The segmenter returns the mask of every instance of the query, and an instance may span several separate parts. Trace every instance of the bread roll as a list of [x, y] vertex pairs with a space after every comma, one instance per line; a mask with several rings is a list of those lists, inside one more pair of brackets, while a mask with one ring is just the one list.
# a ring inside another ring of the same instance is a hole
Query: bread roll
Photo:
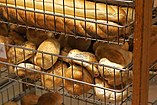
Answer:
[[20, 45], [24, 43], [25, 39], [19, 34], [17, 32], [11, 31], [10, 31], [8, 35], [14, 42], [16, 45]]
[[[121, 65], [110, 61], [106, 58], [102, 58], [99, 62], [99, 64], [107, 65], [105, 66], [98, 66], [98, 69], [102, 77], [103, 77], [108, 81], [108, 85], [109, 84], [112, 86], [117, 86], [121, 85], [126, 84], [129, 82], [130, 82], [130, 80], [132, 77], [132, 72], [122, 68], [124, 68], [125, 67]], [[122, 69], [124, 70], [122, 71], [118, 70], [118, 69]]]
[[10, 101], [4, 104], [2, 105], [18, 105], [16, 102]]
[[[8, 29], [7, 24], [4, 23], [0, 23], [0, 35], [4, 36], [8, 36]], [[0, 17], [0, 21], [4, 21], [1, 19]]]
[[51, 39], [48, 39], [42, 42], [39, 46], [37, 50], [40, 51], [48, 53], [52, 53], [50, 54], [44, 54], [40, 52], [37, 52], [35, 58], [35, 64], [39, 66], [44, 69], [48, 69], [52, 67], [56, 62], [58, 58], [57, 56], [51, 55], [52, 54], [59, 54], [60, 52], [60, 45], [57, 40], [53, 39], [49, 38]]
[[[62, 80], [64, 79], [60, 78], [57, 78], [57, 77], [45, 74], [42, 74], [41, 81], [43, 86], [47, 88], [48, 89], [50, 89], [54, 87], [58, 87], [62, 84]], [[52, 69], [48, 71], [49, 74], [53, 74], [57, 76], [65, 76], [65, 74], [64, 73], [67, 68], [67, 66], [64, 62], [58, 61], [57, 61]]]
[[28, 94], [24, 96], [21, 101], [21, 105], [37, 105], [37, 104], [39, 97], [38, 95], [32, 94]]
[[[22, 76], [29, 78], [33, 80], [36, 80], [40, 78], [40, 73], [38, 72], [33, 71], [33, 70], [42, 71], [40, 70], [42, 69], [38, 66], [34, 65], [30, 63], [21, 63], [16, 66], [20, 66], [19, 67], [15, 67], [14, 70], [14, 71], [16, 74], [16, 75], [20, 76], [24, 77]], [[24, 68], [19, 68], [22, 67]], [[30, 69], [34, 69], [32, 70]]]
[[[116, 102], [119, 102], [124, 100], [125, 99], [126, 99], [128, 91], [127, 93], [127, 90], [125, 90], [121, 92], [115, 92], [105, 89], [107, 90], [103, 89], [102, 90], [103, 87], [107, 88], [111, 89], [109, 88], [113, 89], [113, 88], [108, 86], [106, 82], [101, 80], [102, 79], [96, 78], [95, 79], [95, 85], [100, 87], [95, 87], [94, 86], [95, 93], [97, 98], [102, 100], [107, 99], [104, 101], [111, 102], [116, 100]], [[101, 87], [102, 87], [102, 88], [98, 88]]]
[[62, 105], [63, 101], [63, 100], [62, 96], [58, 93], [57, 92], [53, 93], [54, 92], [48, 92], [50, 93], [46, 93], [42, 95], [39, 97], [37, 105]]
[[[28, 59], [33, 56], [34, 52], [32, 51], [31, 50], [35, 50], [36, 48], [35, 44], [31, 42], [28, 41], [26, 42], [21, 45], [20, 45], [17, 47], [14, 46], [10, 48], [7, 54], [8, 55], [8, 59], [10, 63], [17, 64], [22, 62]], [[25, 48], [31, 49], [30, 50], [26, 50]]]
[[99, 44], [95, 51], [95, 55], [97, 56], [99, 60], [102, 58], [106, 58], [111, 61], [122, 65], [125, 66], [126, 66], [131, 63], [133, 54], [131, 53], [133, 52], [128, 51], [121, 47], [120, 46], [111, 44], [103, 43], [104, 44]]
[[[78, 60], [70, 60], [70, 61], [80, 65], [81, 66], [85, 67], [89, 72], [91, 75], [97, 77], [99, 74], [97, 67], [97, 65], [91, 64], [93, 63], [97, 63], [98, 62], [96, 56], [94, 54], [87, 52], [82, 52], [76, 49], [74, 49], [70, 51], [68, 55], [68, 57], [75, 58], [76, 59], [80, 59]], [[82, 60], [86, 61], [88, 62], [79, 61]], [[91, 63], [87, 63], [90, 62], [91, 62]]]
[[45, 40], [49, 38], [54, 37], [53, 33], [51, 32], [47, 32], [39, 30], [28, 29], [26, 33], [27, 40], [32, 42], [36, 44], [38, 46], [39, 45]]
[[71, 50], [73, 49], [69, 47], [65, 47], [61, 50], [60, 55], [64, 56], [59, 58], [59, 59], [68, 63], [70, 62], [70, 59], [68, 58], [66, 58], [68, 54], [70, 51]]
[[[81, 81], [92, 84], [93, 83], [92, 78], [92, 77], [85, 68], [84, 68], [80, 66], [73, 65], [66, 69], [65, 76], [65, 77], [70, 78]], [[81, 95], [84, 93], [87, 93], [92, 87], [88, 85], [79, 83], [77, 82], [72, 81], [68, 80], [65, 80], [65, 88], [70, 94]]]

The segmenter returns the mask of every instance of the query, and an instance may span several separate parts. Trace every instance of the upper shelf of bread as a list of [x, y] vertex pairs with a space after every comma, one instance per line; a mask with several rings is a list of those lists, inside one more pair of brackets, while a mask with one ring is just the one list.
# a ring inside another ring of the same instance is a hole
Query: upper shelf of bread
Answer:
[[36, 27], [53, 31], [62, 32], [62, 33], [80, 35], [80, 36], [89, 37], [97, 39], [104, 39], [108, 40], [119, 39], [122, 35], [126, 38], [133, 33], [132, 28], [134, 20], [134, 8], [129, 7], [129, 4], [133, 4], [133, 1], [123, 1], [127, 6], [124, 6], [126, 7], [119, 5], [121, 4], [122, 0], [113, 1], [118, 3], [116, 4], [112, 4], [110, 0], [105, 3], [103, 2], [95, 2], [87, 0], [0, 0], [0, 14], [2, 14], [2, 18], [10, 22], [29, 26]]

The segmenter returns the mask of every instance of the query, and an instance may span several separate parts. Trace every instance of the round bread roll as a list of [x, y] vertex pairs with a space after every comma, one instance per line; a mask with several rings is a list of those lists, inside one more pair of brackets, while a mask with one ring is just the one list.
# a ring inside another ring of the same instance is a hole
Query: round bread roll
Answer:
[[14, 44], [20, 45], [24, 43], [25, 39], [19, 34], [17, 32], [12, 31], [10, 32], [9, 32], [8, 36], [16, 43]]
[[[48, 89], [50, 89], [54, 87], [59, 87], [62, 83], [62, 78], [58, 78], [54, 76], [43, 74], [42, 73], [41, 79], [42, 85]], [[57, 61], [53, 68], [49, 71], [48, 72], [49, 74], [53, 74], [59, 76], [64, 76], [64, 73], [67, 68], [67, 66], [64, 62], [58, 61]]]
[[[128, 94], [127, 90], [125, 90], [121, 92], [116, 92], [112, 91], [105, 89], [107, 90], [103, 89], [102, 88], [104, 88], [102, 87], [109, 88], [113, 89], [113, 88], [108, 86], [106, 82], [101, 80], [100, 78], [95, 78], [95, 85], [99, 87], [95, 87], [94, 86], [95, 93], [97, 98], [102, 100], [107, 99], [105, 100], [110, 102], [111, 101], [115, 101], [115, 99], [117, 103], [118, 102], [124, 100], [127, 96], [127, 92]], [[101, 87], [101, 88], [98, 88]]]
[[16, 102], [10, 101], [4, 104], [2, 105], [18, 105]]
[[[34, 55], [34, 52], [32, 51], [31, 50], [34, 50], [36, 49], [36, 47], [34, 43], [28, 41], [24, 43], [22, 44], [24, 45], [19, 45], [20, 47], [21, 48], [15, 47], [14, 46], [10, 48], [7, 54], [8, 55], [8, 59], [10, 63], [17, 64], [22, 62], [28, 59]], [[25, 48], [32, 49], [30, 50], [29, 50], [23, 49]]]
[[[14, 71], [16, 74], [16, 75], [24, 77], [22, 76], [24, 76], [33, 80], [36, 80], [40, 78], [40, 74], [41, 73], [30, 70], [31, 69], [41, 71], [41, 68], [40, 67], [30, 63], [21, 63], [16, 66], [20, 66], [19, 67], [15, 67], [14, 70]], [[22, 67], [24, 68], [19, 68]]]
[[[49, 54], [45, 54], [38, 52], [37, 51], [35, 58], [35, 64], [39, 66], [44, 69], [48, 69], [52, 67], [56, 62], [58, 58], [58, 56], [53, 56]], [[48, 39], [42, 42], [39, 46], [37, 50], [40, 51], [53, 54], [59, 54], [60, 52], [60, 45], [58, 41], [54, 39], [50, 39], [52, 38]]]
[[[65, 77], [70, 78], [81, 81], [89, 83], [93, 84], [92, 77], [88, 71], [82, 67], [80, 66], [73, 65], [66, 69], [65, 73]], [[87, 93], [92, 87], [88, 85], [79, 83], [78, 82], [74, 82], [69, 80], [65, 80], [65, 88], [70, 94], [81, 95], [84, 93]]]
[[53, 93], [54, 92], [48, 92], [50, 93], [46, 93], [42, 95], [39, 97], [37, 105], [62, 105], [63, 101], [63, 100], [62, 96], [58, 93], [57, 92]]
[[38, 46], [39, 45], [45, 40], [49, 38], [54, 37], [54, 34], [51, 32], [47, 32], [39, 30], [28, 29], [26, 33], [27, 40], [33, 42], [34, 43]]
[[[88, 70], [91, 75], [96, 77], [99, 76], [99, 71], [98, 73], [97, 65], [91, 64], [93, 63], [97, 63], [98, 62], [96, 56], [94, 54], [87, 52], [82, 52], [76, 49], [74, 49], [70, 51], [68, 55], [68, 57], [74, 58], [80, 60], [71, 60], [70, 61], [80, 65], [82, 66], [82, 65]], [[81, 60], [88, 61], [86, 62], [78, 61]], [[92, 63], [87, 63], [90, 62]]]
[[125, 50], [123, 49], [125, 48], [119, 47], [121, 46], [110, 44], [112, 45], [105, 43], [101, 44], [99, 44], [95, 51], [95, 55], [97, 56], [99, 60], [102, 58], [106, 58], [113, 62], [120, 64], [124, 66], [129, 65], [127, 64], [131, 63], [133, 55], [132, 52]]
[[37, 104], [39, 97], [38, 95], [32, 94], [28, 94], [24, 96], [21, 101], [21, 105], [37, 105]]
[[[128, 83], [132, 77], [132, 73], [131, 71], [127, 71], [127, 69], [126, 71], [122, 71], [118, 70], [117, 69], [121, 69], [126, 70], [124, 69], [123, 68], [125, 67], [121, 65], [116, 63], [112, 62], [105, 58], [102, 58], [99, 62], [99, 64], [107, 65], [105, 66], [98, 66], [98, 69], [102, 77], [103, 77], [107, 80], [109, 85], [113, 86], [117, 86]], [[114, 68], [118, 68], [116, 69], [114, 69]], [[110, 67], [107, 67], [108, 66]]]

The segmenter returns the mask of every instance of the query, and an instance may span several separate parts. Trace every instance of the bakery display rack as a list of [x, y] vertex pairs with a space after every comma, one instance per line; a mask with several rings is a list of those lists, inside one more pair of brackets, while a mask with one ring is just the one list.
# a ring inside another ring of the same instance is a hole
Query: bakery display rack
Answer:
[[[145, 105], [146, 103], [139, 101], [144, 97], [148, 103], [147, 99], [147, 94], [141, 96], [141, 86], [144, 92], [147, 88], [143, 88], [143, 74], [148, 77], [148, 71], [150, 71], [152, 78], [156, 76], [155, 67], [149, 65], [156, 61], [155, 53], [151, 53], [152, 56], [144, 59], [143, 56], [148, 53], [147, 51], [143, 53], [143, 46], [149, 47], [141, 35], [148, 33], [147, 37], [149, 37], [151, 24], [157, 23], [155, 14], [152, 21], [151, 13], [156, 9], [152, 7], [153, 1], [139, 0], [90, 0], [0, 0], [0, 46], [0, 79], [1, 77], [0, 86], [0, 101], [2, 105], [8, 102], [13, 101], [19, 104], [23, 105], [23, 97], [30, 93], [32, 93], [40, 96], [47, 92], [60, 95], [59, 99], [56, 95], [51, 95], [58, 100], [58, 103], [52, 102], [56, 104], [61, 103], [64, 105], [71, 105], [75, 104], [80, 105], [128, 105], [132, 104], [137, 105]], [[38, 98], [35, 104], [40, 104], [45, 101], [41, 101], [45, 96]], [[144, 69], [147, 73], [144, 74], [137, 72], [137, 68], [141, 73], [145, 64]], [[140, 19], [136, 17], [143, 16], [148, 17]], [[143, 33], [143, 27], [149, 29]], [[152, 43], [152, 49], [156, 47], [154, 43]], [[139, 7], [134, 5], [142, 3]], [[142, 59], [144, 63], [138, 64]], [[145, 16], [147, 13], [151, 14], [149, 16]], [[145, 62], [148, 58], [150, 62]], [[143, 19], [147, 20], [147, 22], [143, 21]], [[137, 42], [141, 37], [141, 41]], [[141, 28], [138, 29], [138, 24]], [[140, 13], [137, 11], [143, 11]], [[146, 81], [149, 78], [145, 78]], [[148, 4], [147, 6], [143, 4]], [[134, 74], [139, 74], [138, 76]]]

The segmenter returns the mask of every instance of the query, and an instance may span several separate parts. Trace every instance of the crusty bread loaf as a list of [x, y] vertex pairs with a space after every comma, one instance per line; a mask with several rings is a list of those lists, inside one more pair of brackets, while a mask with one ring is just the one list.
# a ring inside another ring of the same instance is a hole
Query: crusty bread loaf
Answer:
[[[8, 60], [10, 63], [17, 64], [22, 62], [28, 59], [33, 56], [34, 52], [33, 54], [33, 51], [30, 51], [33, 50], [37, 49], [36, 48], [35, 44], [31, 42], [28, 41], [24, 43], [21, 45], [17, 45], [20, 47], [16, 47], [14, 46], [10, 48], [7, 54], [8, 56]], [[24, 49], [26, 48], [30, 49], [32, 50], [28, 50]]]
[[36, 105], [38, 101], [39, 97], [39, 96], [31, 93], [26, 95], [22, 98], [21, 103], [21, 105]]
[[[81, 81], [85, 82], [93, 84], [91, 83], [93, 83], [92, 78], [92, 77], [88, 71], [84, 68], [80, 66], [73, 65], [71, 66], [70, 67], [66, 69], [65, 73], [65, 77]], [[87, 93], [92, 87], [89, 85], [83, 84], [76, 82], [68, 80], [65, 80], [65, 84], [63, 85], [65, 85], [65, 89], [70, 93], [76, 95], [82, 95], [83, 93]]]
[[43, 94], [39, 97], [37, 105], [62, 105], [63, 101], [63, 99], [61, 95], [57, 92], [53, 93], [55, 92], [49, 92], [44, 94]]
[[[41, 81], [43, 86], [47, 88], [47, 89], [56, 88], [60, 86], [61, 86], [62, 82], [63, 79], [61, 78], [57, 78], [57, 77], [45, 74], [42, 74], [41, 77]], [[49, 74], [53, 74], [57, 76], [61, 76], [64, 77], [65, 75], [65, 70], [67, 69], [67, 65], [63, 62], [59, 61], [57, 61], [53, 67], [53, 68], [48, 71]]]
[[[117, 92], [111, 91], [106, 89], [106, 90], [101, 88], [95, 87], [94, 86], [95, 93], [97, 98], [103, 100], [107, 101], [108, 102], [114, 101], [113, 102], [116, 100], [116, 102], [119, 102], [124, 100], [125, 99], [126, 99], [127, 94], [127, 90], [125, 90], [121, 92]], [[95, 78], [95, 85], [101, 87], [110, 88], [108, 89], [113, 89], [113, 87], [108, 86], [105, 80], [104, 82], [103, 80], [99, 78]], [[114, 89], [117, 90], [119, 89]]]
[[[124, 45], [122, 49], [122, 46], [105, 43], [97, 42], [93, 45], [93, 49], [95, 49], [95, 54], [98, 58], [100, 60], [102, 58], [106, 58], [111, 61], [122, 65], [125, 66], [126, 66], [131, 63], [133, 55], [132, 52], [125, 50], [128, 49], [128, 45], [125, 46]], [[123, 48], [125, 47], [126, 47], [127, 48]]]
[[[96, 56], [93, 54], [89, 52], [82, 52], [76, 49], [74, 49], [70, 51], [67, 56], [75, 59], [79, 59], [77, 60], [69, 60], [69, 62], [78, 64], [79, 65], [84, 67], [88, 70], [91, 75], [96, 77], [99, 76], [99, 71], [98, 73], [97, 65], [95, 64], [91, 64], [93, 63], [97, 63], [98, 62]], [[79, 60], [84, 60], [84, 62], [82, 61]], [[85, 62], [86, 61], [88, 62]]]
[[[95, 3], [88, 1], [87, 0], [85, 4], [86, 6], [86, 16], [84, 16], [84, 0], [76, 0], [75, 3], [75, 17], [82, 20], [73, 19], [74, 17], [74, 9], [73, 0], [65, 0], [65, 15], [71, 18], [65, 18], [65, 20], [60, 16], [63, 16], [63, 1], [61, 0], [55, 0], [54, 4], [55, 10], [55, 14], [59, 15], [57, 16], [51, 16], [54, 14], [53, 7], [53, 1], [49, 1], [45, 0], [44, 7], [45, 7], [45, 11], [44, 12], [51, 14], [52, 15], [45, 14], [44, 16], [43, 11], [43, 3], [44, 2], [39, 0], [35, 1], [35, 7], [33, 7], [33, 2], [26, 0], [26, 9], [33, 11], [35, 10], [42, 13], [27, 12], [29, 11], [11, 9], [11, 8], [0, 7], [0, 13], [7, 19], [11, 21], [15, 20], [20, 24], [26, 24], [30, 26], [34, 26], [42, 28], [45, 28], [49, 30], [53, 30], [70, 34], [72, 34], [76, 33], [84, 36], [88, 36], [96, 38], [104, 38], [111, 39], [116, 38], [120, 35], [122, 34], [127, 35], [130, 33], [130, 27], [125, 28], [117, 23], [124, 24], [126, 23], [126, 16], [127, 18], [125, 11], [120, 7], [109, 5], [107, 7], [106, 4], [98, 3], [96, 3], [96, 11], [97, 15], [95, 18]], [[24, 5], [24, 1], [18, 0], [17, 0], [16, 7], [18, 7], [22, 9], [25, 9]], [[13, 7], [15, 6], [15, 4], [12, 0], [8, 0], [6, 5]], [[4, 5], [6, 4], [6, 0], [0, 0], [1, 4]], [[106, 12], [106, 6], [108, 9], [107, 14]], [[106, 21], [107, 18], [110, 21]], [[110, 24], [108, 25], [103, 25], [105, 24]], [[83, 20], [87, 20], [86, 22]], [[8, 12], [5, 11], [7, 10]], [[24, 14], [26, 13], [27, 15]], [[18, 16], [15, 15], [17, 14]]]
[[[32, 79], [32, 80], [36, 80], [40, 78], [40, 73], [38, 72], [33, 71], [33, 70], [42, 71], [41, 70], [41, 68], [40, 67], [30, 63], [21, 63], [16, 66], [20, 66], [19, 67], [15, 67], [14, 70], [14, 71], [16, 74], [17, 75], [21, 77], [22, 75], [22, 77], [26, 77]], [[30, 69], [34, 69], [32, 70]], [[23, 68], [20, 68], [21, 67]]]
[[52, 67], [56, 62], [58, 58], [56, 55], [55, 56], [50, 54], [58, 54], [60, 53], [60, 45], [58, 41], [54, 39], [50, 38], [48, 39], [47, 39], [40, 44], [37, 50], [40, 51], [48, 53], [51, 53], [49, 54], [44, 54], [40, 52], [37, 52], [35, 58], [35, 64], [39, 66], [44, 69], [48, 69]]
[[[98, 66], [98, 69], [102, 77], [107, 80], [109, 85], [114, 86], [124, 85], [129, 83], [131, 81], [132, 77], [132, 72], [127, 70], [128, 69], [123, 69], [123, 68], [125, 67], [121, 65], [116, 63], [112, 62], [105, 58], [103, 58], [99, 61], [100, 62], [98, 63], [106, 66]], [[117, 69], [122, 69], [124, 70], [121, 70], [121, 71]]]

